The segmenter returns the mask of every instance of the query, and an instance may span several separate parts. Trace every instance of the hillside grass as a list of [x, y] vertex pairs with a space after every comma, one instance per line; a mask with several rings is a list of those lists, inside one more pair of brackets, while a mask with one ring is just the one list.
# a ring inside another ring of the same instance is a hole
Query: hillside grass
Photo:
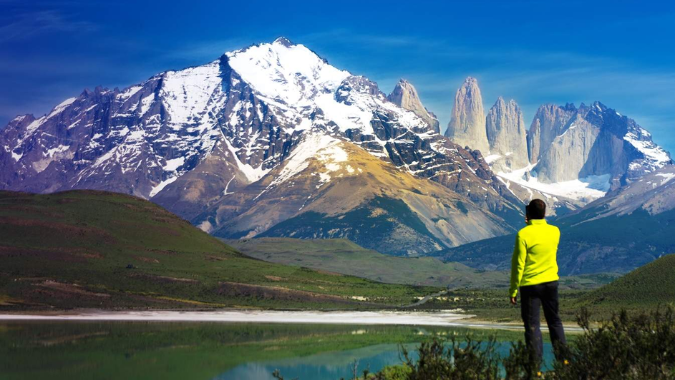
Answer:
[[578, 305], [589, 308], [593, 312], [607, 314], [618, 309], [626, 309], [630, 311], [641, 311], [667, 305], [675, 305], [675, 254], [670, 254], [662, 257], [633, 271], [603, 287], [583, 295], [578, 301]]
[[[417, 297], [438, 291], [438, 288], [383, 284], [355, 277], [265, 262], [247, 257], [155, 204], [132, 196], [98, 191], [70, 191], [46, 195], [0, 192], [0, 309], [93, 308], [188, 308], [251, 307], [289, 309], [379, 308], [407, 304]], [[364, 297], [368, 301], [357, 301], [351, 297]]]
[[505, 272], [492, 272], [476, 270], [459, 263], [444, 263], [435, 258], [429, 257], [408, 258], [385, 255], [373, 250], [366, 249], [346, 239], [307, 239], [277, 238], [255, 238], [257, 239], [225, 240], [226, 243], [234, 247], [246, 255], [266, 261], [288, 265], [305, 267], [361, 277], [384, 283], [422, 285], [455, 288], [507, 288], [509, 279]]
[[[480, 319], [501, 322], [520, 322], [520, 308], [509, 304], [507, 294], [509, 276], [506, 271], [494, 271], [476, 270], [459, 263], [443, 262], [431, 257], [407, 258], [390, 256], [366, 249], [346, 239], [303, 239], [281, 238], [257, 238], [238, 240], [224, 240], [244, 254], [266, 261], [341, 273], [363, 277], [382, 282], [409, 284], [436, 285], [448, 288], [447, 293], [431, 299], [423, 305], [416, 306], [417, 309], [431, 310], [460, 308]], [[579, 310], [577, 300], [590, 290], [599, 288], [617, 278], [617, 274], [594, 274], [586, 275], [560, 277], [561, 314], [564, 320], [572, 322]]]

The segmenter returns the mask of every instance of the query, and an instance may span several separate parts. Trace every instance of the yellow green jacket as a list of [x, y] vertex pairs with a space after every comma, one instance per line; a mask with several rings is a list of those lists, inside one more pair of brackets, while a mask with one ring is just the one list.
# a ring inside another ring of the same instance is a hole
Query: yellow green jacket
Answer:
[[516, 297], [519, 286], [534, 285], [551, 281], [555, 281], [559, 279], [556, 255], [560, 237], [560, 232], [558, 228], [549, 224], [543, 219], [535, 219], [528, 222], [528, 225], [519, 231], [517, 235], [512, 259], [510, 287], [509, 292], [511, 297]]

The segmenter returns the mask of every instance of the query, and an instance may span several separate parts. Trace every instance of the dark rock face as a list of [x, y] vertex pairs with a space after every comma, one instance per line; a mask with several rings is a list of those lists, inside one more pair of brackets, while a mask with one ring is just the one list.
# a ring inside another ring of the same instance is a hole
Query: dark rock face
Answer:
[[536, 164], [540, 156], [541, 152], [547, 149], [556, 137], [562, 134], [568, 122], [576, 112], [574, 105], [569, 103], [562, 107], [550, 104], [542, 105], [537, 111], [531, 124], [528, 136], [528, 145], [530, 154], [529, 158], [531, 163]]

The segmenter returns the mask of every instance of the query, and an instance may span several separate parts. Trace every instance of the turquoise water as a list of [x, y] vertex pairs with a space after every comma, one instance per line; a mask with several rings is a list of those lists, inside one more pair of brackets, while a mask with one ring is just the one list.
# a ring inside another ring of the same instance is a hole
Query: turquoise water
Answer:
[[[274, 324], [103, 322], [10, 322], [0, 324], [0, 379], [205, 379], [234, 380], [273, 379], [272, 374], [277, 368], [286, 379], [314, 380], [351, 378], [353, 364], [357, 363], [359, 374], [365, 369], [375, 372], [388, 365], [400, 364], [399, 348], [401, 344], [413, 352], [418, 342], [438, 337], [473, 335], [477, 340], [496, 333], [500, 353], [507, 355], [511, 342], [521, 338], [522, 333], [518, 332], [406, 326], [363, 326], [295, 324], [291, 325]], [[546, 344], [546, 360], [551, 360], [550, 344]]]
[[[335, 380], [352, 378], [355, 363], [358, 374], [362, 374], [364, 369], [368, 369], [372, 372], [376, 372], [387, 366], [399, 364], [402, 362], [399, 345], [389, 344], [371, 346], [359, 349], [325, 353], [299, 358], [293, 358], [279, 361], [259, 362], [249, 362], [236, 367], [216, 377], [217, 380], [274, 380], [272, 373], [277, 369], [287, 379], [300, 379]], [[508, 355], [511, 342], [501, 342], [498, 348], [499, 355]], [[553, 359], [550, 342], [545, 347], [546, 363], [550, 364]], [[415, 344], [409, 344], [405, 346], [411, 353], [411, 357], [416, 359], [418, 355], [414, 354]]]

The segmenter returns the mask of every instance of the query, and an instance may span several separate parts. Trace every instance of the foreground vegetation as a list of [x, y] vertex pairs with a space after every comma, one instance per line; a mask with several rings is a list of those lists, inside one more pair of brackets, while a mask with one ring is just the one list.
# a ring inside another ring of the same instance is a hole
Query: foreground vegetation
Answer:
[[[564, 380], [593, 379], [675, 379], [675, 316], [673, 307], [667, 307], [662, 311], [658, 310], [648, 314], [631, 317], [623, 310], [594, 330], [590, 326], [588, 313], [584, 308], [578, 317], [578, 322], [585, 332], [566, 347], [557, 347], [557, 359], [549, 371], [543, 371], [540, 363], [521, 341], [513, 344], [508, 356], [500, 356], [496, 349], [496, 339], [476, 340], [469, 335], [462, 341], [453, 337], [446, 341], [435, 339], [421, 344], [417, 350], [417, 359], [413, 358], [405, 348], [400, 348], [404, 359], [401, 365], [387, 367], [373, 375], [364, 370], [362, 377], [355, 374], [354, 379], [395, 380], [458, 379], [530, 379], [539, 378]], [[274, 373], [275, 378], [282, 380], [283, 376], [278, 371]]]
[[0, 310], [32, 310], [84, 308], [124, 309], [133, 308], [200, 308], [243, 307], [313, 309], [385, 308], [407, 304], [417, 297], [437, 292], [439, 288], [384, 284], [350, 276], [264, 262], [246, 256], [151, 202], [125, 195], [98, 191], [71, 191], [62, 193], [43, 195], [8, 192], [0, 192]]

